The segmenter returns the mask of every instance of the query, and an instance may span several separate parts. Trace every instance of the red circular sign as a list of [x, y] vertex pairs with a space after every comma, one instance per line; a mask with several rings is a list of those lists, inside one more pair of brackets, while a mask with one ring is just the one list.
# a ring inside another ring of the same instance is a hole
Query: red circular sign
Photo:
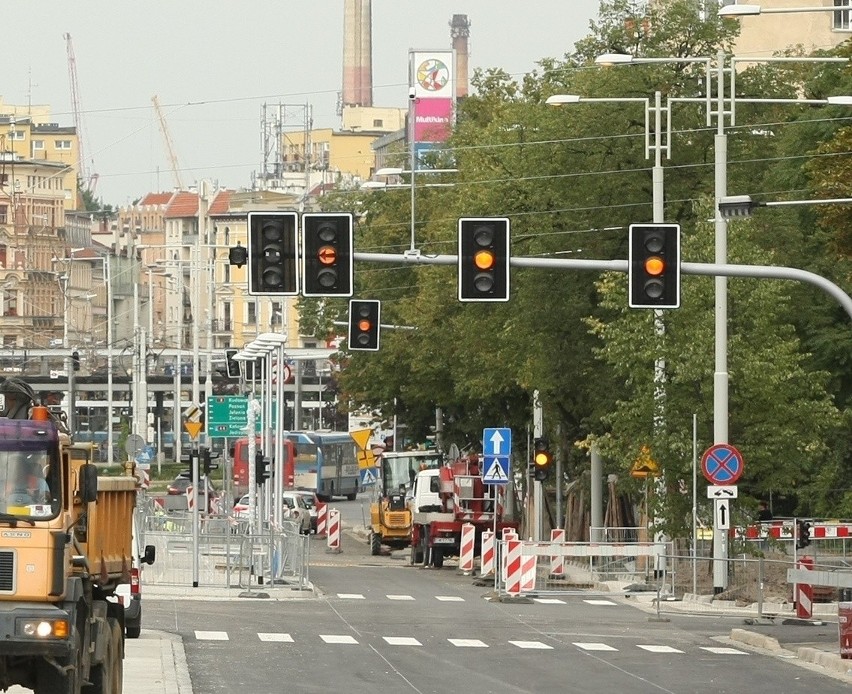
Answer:
[[701, 466], [704, 476], [711, 484], [720, 485], [734, 485], [743, 473], [744, 465], [742, 454], [732, 444], [715, 444], [706, 450], [701, 459]]

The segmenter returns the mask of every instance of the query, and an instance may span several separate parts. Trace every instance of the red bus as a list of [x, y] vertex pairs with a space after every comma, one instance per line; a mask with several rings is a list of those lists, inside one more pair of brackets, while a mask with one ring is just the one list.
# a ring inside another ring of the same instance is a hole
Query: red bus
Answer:
[[[248, 438], [242, 438], [235, 442], [231, 451], [233, 463], [233, 472], [234, 498], [237, 499], [248, 492], [249, 480]], [[286, 453], [284, 463], [284, 489], [294, 489], [295, 452], [295, 446], [292, 441], [284, 439], [284, 448]], [[257, 451], [261, 448], [261, 440], [258, 436], [256, 440]]]

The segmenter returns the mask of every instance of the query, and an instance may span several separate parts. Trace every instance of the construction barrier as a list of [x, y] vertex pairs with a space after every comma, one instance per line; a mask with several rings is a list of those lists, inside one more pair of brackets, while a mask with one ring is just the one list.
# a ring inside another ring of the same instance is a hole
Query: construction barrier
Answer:
[[480, 576], [485, 577], [494, 575], [494, 563], [495, 541], [494, 533], [490, 530], [486, 530], [482, 532], [481, 541], [481, 551]]
[[327, 535], [327, 519], [328, 505], [325, 503], [317, 503], [317, 524], [316, 535], [323, 537]]
[[[813, 585], [806, 583], [797, 583], [795, 596], [797, 617], [807, 619], [812, 618], [813, 606]], [[809, 571], [813, 571], [814, 565], [814, 559], [810, 557], [802, 557], [798, 563], [798, 568]]]
[[518, 540], [518, 533], [513, 529], [504, 529], [502, 535], [503, 544], [502, 545], [503, 549], [500, 556], [501, 570], [501, 581], [505, 584], [507, 580], [507, 556], [506, 543], [510, 540]]
[[340, 544], [340, 533], [341, 529], [340, 522], [340, 512], [336, 509], [328, 509], [328, 533], [327, 540], [328, 552], [335, 553], [341, 552]]
[[[564, 558], [561, 556], [550, 556], [550, 575], [558, 577], [565, 575]], [[551, 543], [563, 543], [565, 540], [565, 529], [556, 528], [551, 530]]]
[[461, 529], [461, 541], [459, 561], [459, 571], [469, 576], [474, 571], [474, 553], [476, 534], [476, 529], [474, 525], [465, 522]]
[[507, 569], [506, 592], [510, 595], [517, 596], [524, 592], [530, 592], [535, 590], [536, 568], [537, 564], [535, 556], [524, 556], [523, 551], [523, 543], [518, 540], [510, 540], [505, 543], [507, 559]]

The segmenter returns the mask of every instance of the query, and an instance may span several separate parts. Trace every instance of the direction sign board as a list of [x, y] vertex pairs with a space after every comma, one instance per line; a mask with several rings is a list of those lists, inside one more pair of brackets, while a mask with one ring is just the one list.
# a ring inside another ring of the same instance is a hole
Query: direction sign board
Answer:
[[208, 436], [215, 437], [245, 437], [248, 417], [248, 399], [244, 396], [210, 396], [207, 401], [207, 412], [206, 423]]
[[704, 477], [713, 485], [733, 485], [743, 473], [744, 463], [741, 453], [733, 446], [729, 444], [715, 444], [706, 450], [701, 459], [701, 466]]
[[483, 448], [485, 456], [496, 456], [507, 457], [511, 455], [511, 429], [507, 428], [485, 428], [483, 431]]
[[730, 502], [725, 499], [714, 499], [714, 525], [717, 530], [727, 530], [730, 526]]
[[732, 499], [738, 497], [738, 487], [735, 485], [708, 485], [707, 490], [707, 499]]

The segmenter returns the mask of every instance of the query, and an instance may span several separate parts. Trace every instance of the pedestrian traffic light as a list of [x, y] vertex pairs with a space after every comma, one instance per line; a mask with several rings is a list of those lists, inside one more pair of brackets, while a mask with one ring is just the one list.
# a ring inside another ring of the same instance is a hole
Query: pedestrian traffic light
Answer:
[[348, 350], [353, 351], [361, 350], [366, 351], [375, 351], [379, 350], [380, 326], [380, 300], [349, 300], [349, 317]]
[[552, 462], [553, 457], [549, 447], [549, 442], [547, 438], [543, 437], [534, 439], [533, 455], [534, 477], [535, 481], [543, 481], [547, 479]]
[[508, 218], [460, 218], [458, 230], [458, 297], [461, 302], [509, 301], [509, 234], [510, 226]]
[[797, 521], [796, 545], [797, 549], [803, 549], [811, 544], [810, 537], [810, 533], [811, 527], [810, 523], [803, 521]]
[[261, 451], [257, 451], [255, 455], [255, 474], [256, 484], [261, 485], [270, 477], [270, 470], [269, 459], [264, 457], [263, 453]]
[[296, 212], [248, 212], [248, 290], [250, 295], [265, 295], [294, 296], [299, 294], [298, 265], [297, 225], [298, 216]]
[[350, 297], [353, 293], [353, 216], [348, 213], [305, 213], [302, 218], [302, 239], [303, 293], [305, 297], [338, 296]]
[[680, 301], [680, 226], [676, 224], [632, 224], [629, 228], [629, 296], [628, 303], [631, 308], [679, 308]]

